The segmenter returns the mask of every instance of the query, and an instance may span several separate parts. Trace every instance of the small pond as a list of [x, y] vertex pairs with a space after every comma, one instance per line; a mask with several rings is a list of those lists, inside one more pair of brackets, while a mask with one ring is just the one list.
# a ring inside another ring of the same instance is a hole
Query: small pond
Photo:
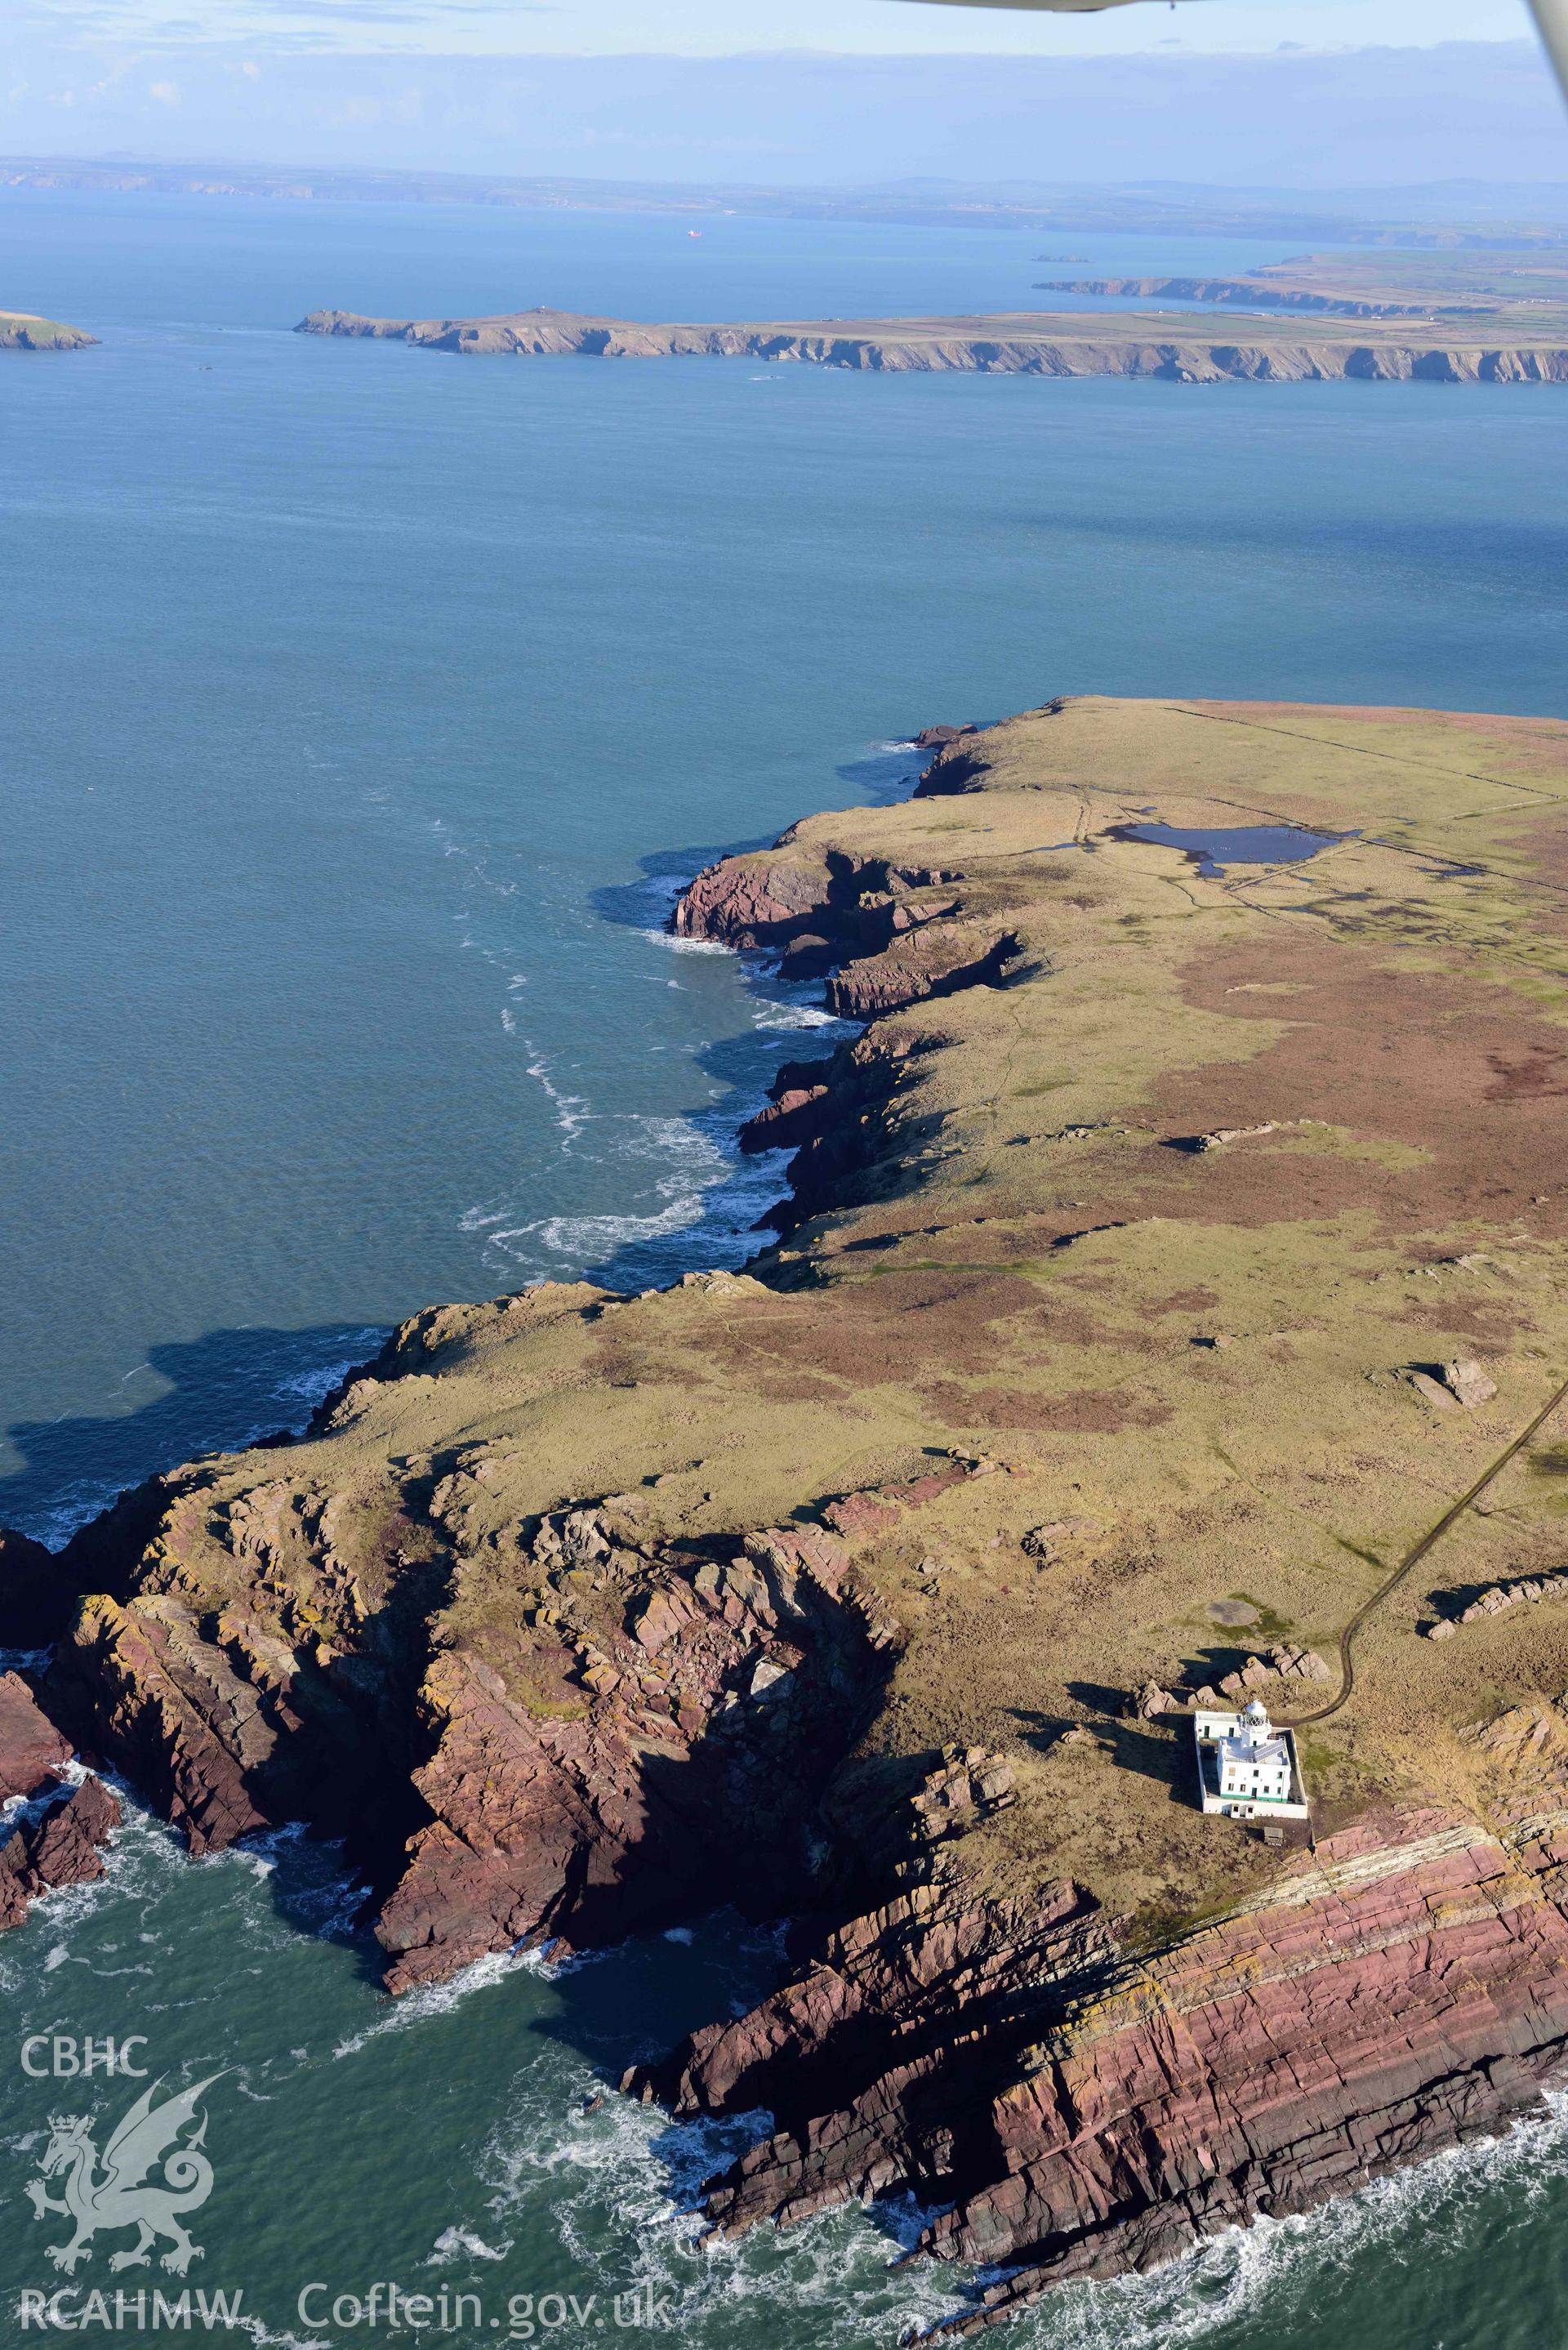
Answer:
[[1353, 835], [1327, 835], [1290, 825], [1267, 825], [1225, 828], [1180, 828], [1155, 821], [1116, 827], [1109, 837], [1136, 840], [1177, 848], [1188, 857], [1206, 878], [1215, 878], [1231, 866], [1302, 862]]

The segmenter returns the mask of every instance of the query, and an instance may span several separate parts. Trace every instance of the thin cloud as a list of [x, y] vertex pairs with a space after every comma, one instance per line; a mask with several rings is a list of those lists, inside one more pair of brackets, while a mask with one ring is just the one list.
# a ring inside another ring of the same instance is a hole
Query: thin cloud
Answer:
[[429, 21], [423, 9], [384, 5], [380, 0], [253, 0], [253, 5], [261, 11], [291, 18], [372, 25], [420, 26]]

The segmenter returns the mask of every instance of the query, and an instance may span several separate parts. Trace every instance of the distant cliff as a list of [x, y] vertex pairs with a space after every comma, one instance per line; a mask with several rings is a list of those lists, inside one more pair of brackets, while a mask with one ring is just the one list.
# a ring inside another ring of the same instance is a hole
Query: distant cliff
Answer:
[[[1073, 293], [1081, 296], [1149, 300], [1164, 298], [1210, 305], [1232, 305], [1253, 308], [1281, 308], [1362, 319], [1428, 317], [1430, 305], [1331, 294], [1307, 286], [1271, 284], [1263, 279], [1158, 276], [1143, 277], [1062, 278], [1037, 281], [1033, 290]], [[1457, 315], [1472, 315], [1483, 306], [1465, 305]]]
[[1120, 374], [1193, 383], [1234, 379], [1277, 381], [1339, 380], [1568, 382], [1568, 340], [1522, 338], [1511, 320], [1505, 338], [1447, 328], [1439, 338], [1325, 322], [1308, 341], [1268, 318], [1250, 322], [1247, 341], [1216, 338], [1183, 314], [1060, 315], [1024, 313], [941, 318], [653, 325], [541, 308], [484, 318], [379, 319], [331, 309], [310, 313], [296, 331], [323, 337], [391, 339], [461, 355], [576, 356], [621, 359], [714, 356], [794, 361], [868, 371], [963, 371], [1073, 377]]

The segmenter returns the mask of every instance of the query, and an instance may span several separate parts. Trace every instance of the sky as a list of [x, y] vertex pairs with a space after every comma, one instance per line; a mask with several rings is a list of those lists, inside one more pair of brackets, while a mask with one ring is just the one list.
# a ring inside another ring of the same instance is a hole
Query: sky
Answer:
[[7, 0], [7, 38], [25, 60], [30, 53], [109, 54], [132, 44], [163, 50], [170, 57], [230, 44], [247, 45], [259, 54], [316, 51], [469, 56], [659, 54], [701, 56], [802, 49], [850, 54], [1096, 55], [1184, 49], [1202, 52], [1276, 51], [1282, 46], [1430, 47], [1448, 40], [1518, 40], [1529, 28], [1523, 0], [1184, 0], [1180, 7], [1144, 5], [1063, 16], [1010, 6], [950, 5], [933, 0]]
[[784, 185], [863, 183], [916, 173], [971, 181], [1159, 178], [1309, 187], [1445, 178], [1568, 179], [1568, 128], [1534, 47], [1524, 0], [1182, 0], [1066, 16], [920, 0], [0, 0], [0, 154], [452, 171]]

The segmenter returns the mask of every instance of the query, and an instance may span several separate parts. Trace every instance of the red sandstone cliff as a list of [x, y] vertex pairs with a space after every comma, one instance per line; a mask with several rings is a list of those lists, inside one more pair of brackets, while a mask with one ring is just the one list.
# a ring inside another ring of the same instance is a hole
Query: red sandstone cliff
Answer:
[[707, 2186], [706, 2209], [717, 2230], [802, 2219], [835, 2202], [904, 2189], [940, 2210], [920, 2240], [927, 2253], [1008, 2270], [951, 2331], [971, 2332], [1064, 2279], [1158, 2265], [1206, 2234], [1262, 2212], [1293, 2213], [1400, 2165], [1509, 2125], [1568, 2064], [1568, 1921], [1563, 1910], [1568, 1831], [1495, 1836], [1475, 1823], [1429, 1810], [1385, 1813], [1323, 1843], [1260, 1902], [1143, 1955], [1128, 1950], [1075, 1886], [1045, 1885], [1033, 1905], [991, 1897], [966, 1875], [961, 1844], [880, 1908], [823, 1933], [785, 1985], [741, 2019], [701, 2031], [665, 2063], [628, 2074], [626, 2086], [685, 2116], [770, 2108], [775, 2130]]
[[42, 1809], [13, 1820], [0, 1845], [0, 1929], [21, 1923], [32, 1900], [49, 1891], [103, 1876], [99, 1850], [120, 1818], [118, 1799], [91, 1774], [73, 1788], [62, 1783], [58, 1774], [71, 1757], [71, 1745], [40, 1709], [31, 1690], [16, 1672], [0, 1672], [0, 1802], [42, 1798]]
[[[384, 1890], [377, 1924], [391, 1990], [446, 1977], [484, 1953], [524, 1942], [591, 1946], [735, 1901], [765, 1916], [805, 1879], [805, 1841], [818, 1795], [855, 1735], [899, 1637], [855, 1584], [854, 1545], [988, 1464], [957, 1461], [909, 1484], [824, 1501], [818, 1523], [760, 1529], [727, 1542], [670, 1544], [639, 1536], [632, 1495], [555, 1513], [522, 1534], [535, 1598], [506, 1656], [438, 1638], [410, 1615], [397, 1646], [355, 1639], [356, 1576], [334, 1548], [331, 1508], [301, 1514], [284, 1488], [251, 1499], [238, 1553], [254, 1585], [214, 1614], [195, 1607], [172, 1560], [182, 1529], [207, 1507], [210, 1473], [199, 1466], [164, 1482], [165, 1511], [133, 1595], [83, 1603], [50, 1681], [56, 1703], [85, 1745], [132, 1776], [202, 1855], [292, 1817], [349, 1838]], [[265, 1627], [272, 1570], [285, 1534], [304, 1545], [318, 1586], [339, 1586], [338, 1617], [299, 1645]], [[424, 1502], [428, 1534], [444, 1544], [447, 1571], [472, 1549], [466, 1515], [483, 1483], [459, 1466]], [[404, 1560], [403, 1575], [419, 1584], [430, 1564]]]

